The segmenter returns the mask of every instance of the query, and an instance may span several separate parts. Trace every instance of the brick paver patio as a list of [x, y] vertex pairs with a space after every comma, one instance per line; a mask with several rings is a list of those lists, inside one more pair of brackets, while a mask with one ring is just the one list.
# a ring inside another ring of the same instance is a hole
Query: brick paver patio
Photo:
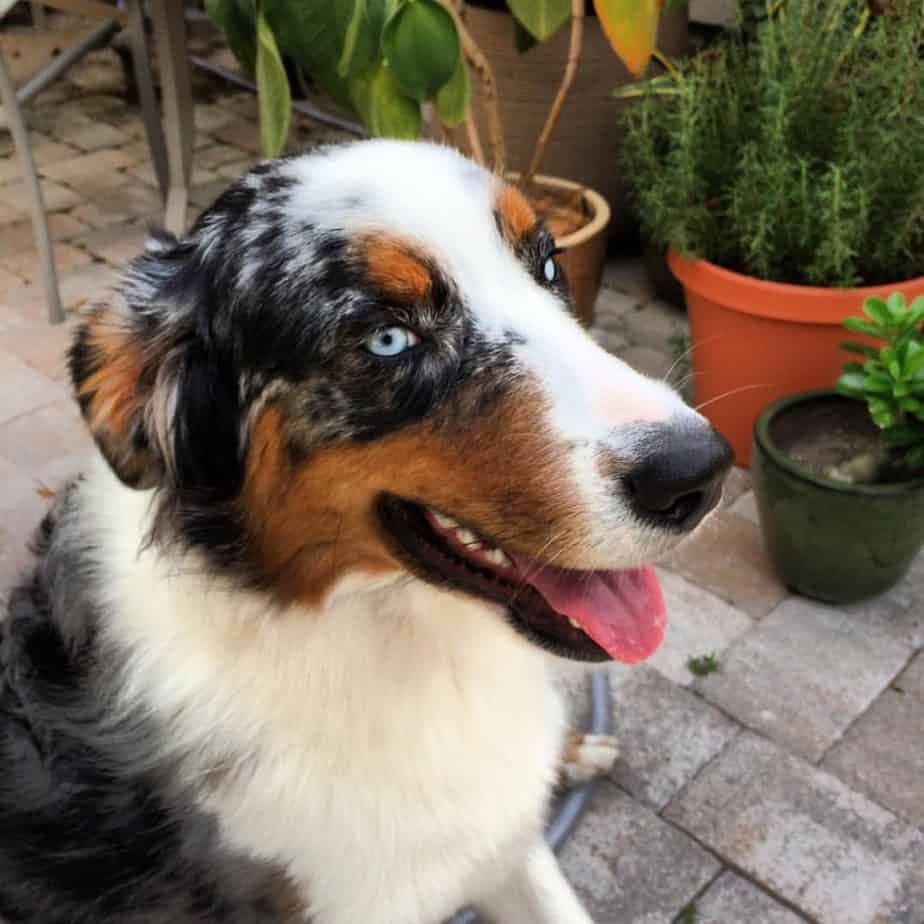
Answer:
[[[622, 756], [563, 855], [564, 866], [599, 924], [797, 924], [924, 924], [924, 618], [919, 600], [924, 589], [924, 559], [894, 591], [866, 605], [837, 610], [791, 596], [777, 581], [764, 556], [747, 472], [734, 472], [723, 511], [660, 568], [671, 621], [665, 645], [648, 666], [610, 669]], [[159, 219], [159, 202], [137, 110], [124, 102], [121, 70], [113, 53], [101, 51], [34, 103], [29, 116], [57, 244], [64, 303], [72, 308], [113, 282], [120, 266], [139, 251], [146, 221]], [[47, 327], [24, 195], [7, 135], [0, 134], [0, 587], [6, 589], [25, 559], [25, 542], [47, 503], [48, 491], [77, 470], [91, 446], [71, 400], [61, 360], [69, 329]], [[640, 261], [625, 258], [609, 265], [594, 334], [605, 346], [648, 373], [686, 384], [684, 315], [652, 298]], [[195, 203], [201, 207], [254, 160], [258, 135], [253, 98], [197, 78]], [[292, 145], [300, 148], [335, 136], [299, 120]], [[710, 676], [694, 678], [687, 665], [689, 657], [715, 653], [720, 669]], [[585, 711], [581, 692], [573, 696], [576, 715]]]

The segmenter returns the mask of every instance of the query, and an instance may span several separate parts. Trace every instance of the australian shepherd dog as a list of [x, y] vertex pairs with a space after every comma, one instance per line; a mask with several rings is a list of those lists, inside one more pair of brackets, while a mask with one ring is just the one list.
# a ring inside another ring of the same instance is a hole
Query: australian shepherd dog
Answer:
[[657, 648], [665, 629], [664, 605], [650, 561], [669, 550], [716, 506], [731, 458], [728, 444], [667, 386], [631, 370], [596, 344], [574, 318], [553, 239], [520, 191], [446, 147], [372, 140], [261, 164], [232, 185], [183, 238], [154, 233], [113, 297], [84, 312], [68, 356], [73, 389], [99, 451], [88, 470], [61, 492], [35, 537], [31, 570], [12, 592], [0, 632], [0, 918], [11, 924], [279, 924], [436, 924], [467, 904], [497, 924], [587, 924], [589, 919], [542, 839], [550, 793], [560, 773], [567, 724], [551, 668], [557, 660], [640, 662]]

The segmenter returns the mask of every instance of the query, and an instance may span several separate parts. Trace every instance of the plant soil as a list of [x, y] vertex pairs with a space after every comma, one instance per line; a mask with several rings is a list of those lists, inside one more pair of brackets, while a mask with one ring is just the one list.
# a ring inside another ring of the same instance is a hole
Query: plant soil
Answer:
[[859, 482], [874, 480], [870, 477], [863, 477], [864, 460], [871, 460], [872, 468], [868, 475], [873, 477], [877, 473], [880, 448], [880, 432], [870, 418], [864, 403], [850, 398], [832, 395], [792, 406], [773, 420], [770, 426], [770, 439], [779, 449], [795, 462], [819, 476], [839, 478], [837, 474], [858, 466], [861, 472], [853, 472], [854, 477], [841, 476], [839, 480]]
[[591, 220], [592, 216], [586, 205], [582, 190], [571, 190], [546, 187], [533, 183], [526, 191], [526, 195], [538, 215], [545, 223], [550, 233], [558, 240], [581, 229]]

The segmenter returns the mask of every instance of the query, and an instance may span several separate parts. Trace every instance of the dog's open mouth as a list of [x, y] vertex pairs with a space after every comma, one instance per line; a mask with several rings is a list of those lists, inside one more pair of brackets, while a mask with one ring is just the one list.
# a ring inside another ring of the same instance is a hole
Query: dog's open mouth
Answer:
[[589, 661], [615, 659], [624, 663], [636, 663], [650, 657], [662, 642], [666, 624], [666, 612], [659, 584], [652, 568], [582, 571], [562, 568], [501, 550], [449, 517], [424, 506], [384, 494], [378, 505], [379, 516], [398, 554], [412, 570], [426, 579], [506, 606], [516, 628], [533, 641], [562, 656]]

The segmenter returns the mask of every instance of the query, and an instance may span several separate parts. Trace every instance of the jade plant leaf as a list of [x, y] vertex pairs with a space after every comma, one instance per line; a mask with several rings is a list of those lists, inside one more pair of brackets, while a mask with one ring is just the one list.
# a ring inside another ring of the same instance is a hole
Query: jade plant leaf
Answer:
[[398, 7], [386, 23], [382, 37], [382, 50], [391, 73], [405, 94], [420, 102], [431, 99], [453, 77], [461, 54], [459, 38], [453, 18], [443, 5], [435, 0], [409, 0]]
[[283, 151], [288, 137], [291, 114], [291, 94], [287, 75], [272, 30], [261, 10], [257, 16], [256, 80], [258, 88], [259, 113], [261, 146], [265, 157], [275, 157]]
[[508, 5], [514, 17], [533, 38], [539, 42], [545, 41], [557, 32], [570, 17], [571, 13], [571, 5], [570, 0], [508, 0]]

